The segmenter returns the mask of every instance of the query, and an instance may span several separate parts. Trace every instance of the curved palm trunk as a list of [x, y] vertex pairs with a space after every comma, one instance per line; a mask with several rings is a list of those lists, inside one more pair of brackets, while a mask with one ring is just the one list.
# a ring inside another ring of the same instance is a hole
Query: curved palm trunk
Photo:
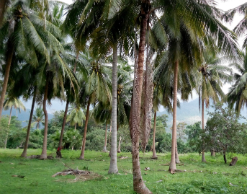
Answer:
[[111, 144], [111, 157], [109, 169], [108, 174], [113, 174], [118, 173], [117, 160], [117, 44], [115, 44], [113, 48], [113, 52], [112, 75], [112, 119], [111, 117], [112, 123]]
[[43, 145], [42, 152], [40, 156], [40, 159], [47, 159], [47, 142], [48, 126], [48, 114], [46, 108], [46, 104], [48, 93], [48, 81], [46, 81], [45, 91], [43, 103], [43, 110], [45, 118], [45, 127], [44, 132]]
[[135, 192], [143, 194], [151, 193], [151, 192], [146, 186], [143, 180], [141, 173], [139, 158], [139, 139], [140, 119], [141, 97], [142, 93], [143, 77], [144, 52], [145, 50], [146, 35], [148, 20], [149, 15], [148, 14], [148, 10], [146, 9], [149, 5], [148, 6], [149, 1], [145, 2], [143, 2], [141, 6], [141, 13], [142, 17], [141, 18], [140, 39], [138, 57], [138, 62], [136, 72], [136, 76], [134, 77], [133, 98], [133, 104], [131, 117], [131, 123], [130, 128], [131, 126], [132, 148], [132, 153], [133, 175], [133, 187]]
[[62, 151], [60, 151], [62, 147], [62, 143], [64, 131], [65, 126], [66, 122], [67, 115], [68, 109], [69, 101], [67, 98], [66, 105], [64, 115], [62, 127], [60, 135], [60, 138], [58, 148], [58, 152], [59, 152], [61, 153], [57, 154], [57, 157], [62, 157], [61, 152]]
[[108, 128], [107, 127], [107, 123], [106, 123], [105, 136], [105, 138], [104, 147], [102, 151], [105, 152], [107, 152], [107, 132]]
[[4, 101], [7, 88], [8, 81], [9, 77], [10, 69], [11, 65], [14, 52], [14, 48], [13, 45], [11, 45], [12, 47], [7, 56], [6, 70], [5, 71], [4, 78], [4, 82], [2, 88], [1, 96], [0, 101], [0, 121], [1, 119], [1, 118], [3, 106]]
[[84, 133], [82, 145], [81, 154], [79, 158], [80, 159], [84, 159], [85, 146], [86, 140], [87, 127], [89, 118], [89, 111], [90, 103], [90, 99], [88, 99], [88, 102], [86, 114], [86, 118], [84, 130]]
[[180, 162], [178, 153], [177, 144], [177, 139], [176, 142], [176, 146], [175, 159], [176, 164], [179, 164]]
[[177, 90], [178, 72], [178, 61], [175, 62], [174, 77], [174, 85], [173, 102], [173, 118], [172, 135], [172, 141], [171, 158], [171, 162], [169, 167], [169, 171], [172, 173], [174, 173], [176, 170], [175, 151], [176, 153], [176, 121], [177, 103]]
[[7, 145], [8, 135], [9, 127], [11, 120], [12, 111], [12, 107], [11, 106], [10, 112], [8, 124], [8, 130], [6, 134], [5, 144], [4, 148], [6, 149]]
[[[202, 98], [202, 129], [204, 132], [204, 104], [203, 95]], [[205, 158], [204, 145], [204, 140], [203, 143], [202, 148], [203, 146], [202, 153], [202, 162], [206, 162]]]
[[152, 145], [153, 149], [153, 154], [152, 159], [157, 159], [156, 151], [155, 146], [155, 140], [156, 126], [156, 111], [155, 111], [154, 115], [154, 119], [153, 134], [153, 147]]
[[33, 114], [35, 104], [36, 92], [36, 88], [35, 90], [32, 103], [30, 115], [28, 126], [27, 131], [26, 139], [23, 152], [22, 151], [21, 157], [26, 157], [27, 155], [27, 150], [28, 146], [29, 138], [30, 133], [31, 125]]

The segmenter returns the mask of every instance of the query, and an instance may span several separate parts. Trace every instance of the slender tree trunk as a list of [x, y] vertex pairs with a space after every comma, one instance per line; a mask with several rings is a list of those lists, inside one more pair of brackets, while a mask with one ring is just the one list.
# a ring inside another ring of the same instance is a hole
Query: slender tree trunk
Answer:
[[176, 146], [176, 124], [177, 106], [177, 91], [178, 73], [178, 65], [179, 65], [178, 61], [175, 62], [174, 77], [174, 81], [173, 104], [173, 118], [172, 135], [172, 141], [171, 158], [171, 162], [169, 167], [169, 171], [172, 173], [174, 173], [176, 170], [176, 162], [175, 158]]
[[29, 139], [30, 132], [32, 119], [33, 115], [34, 108], [35, 104], [36, 92], [36, 87], [34, 93], [34, 94], [32, 102], [31, 110], [29, 120], [28, 126], [27, 130], [26, 139], [23, 152], [22, 151], [21, 157], [26, 157], [27, 155], [27, 151]]
[[223, 155], [225, 164], [227, 164], [226, 153], [227, 152], [223, 151]]
[[[204, 129], [204, 103], [203, 94], [202, 97], [202, 128], [203, 132], [205, 132]], [[202, 143], [203, 144], [202, 147], [203, 147], [202, 152], [202, 162], [206, 162], [205, 158], [204, 145], [204, 139]]]
[[8, 136], [10, 123], [11, 121], [12, 107], [13, 106], [11, 106], [9, 118], [8, 125], [8, 130], [6, 134], [5, 144], [4, 148], [6, 149], [7, 145]]
[[85, 146], [86, 142], [87, 127], [89, 118], [89, 111], [90, 103], [90, 99], [88, 99], [88, 102], [86, 114], [86, 118], [84, 130], [83, 142], [82, 143], [81, 154], [79, 158], [80, 159], [84, 159]]
[[177, 144], [177, 138], [176, 141], [176, 146], [175, 159], [176, 164], [179, 164], [180, 162], [178, 153]]
[[74, 128], [75, 132], [77, 128], [77, 124], [75, 122], [75, 130]]
[[105, 152], [107, 152], [107, 132], [108, 128], [107, 127], [107, 123], [106, 123], [105, 136], [104, 147], [102, 151]]
[[111, 144], [111, 157], [109, 169], [108, 174], [113, 174], [118, 173], [117, 160], [117, 45], [115, 42], [115, 44], [113, 47], [113, 51], [112, 76], [112, 115], [111, 113], [112, 119], [111, 117], [112, 123]]
[[8, 54], [7, 59], [6, 68], [4, 76], [4, 80], [2, 88], [1, 96], [0, 101], [0, 121], [1, 119], [1, 118], [3, 106], [4, 101], [7, 88], [7, 87], [9, 76], [12, 60], [14, 52], [14, 47], [13, 45], [9, 45], [12, 47]]
[[43, 145], [42, 152], [40, 156], [40, 159], [47, 159], [47, 142], [48, 126], [48, 114], [46, 108], [46, 104], [48, 93], [48, 80], [46, 80], [45, 92], [43, 102], [43, 110], [45, 118], [45, 125], [44, 132]]
[[147, 45], [146, 67], [145, 76], [145, 82], [144, 80], [145, 85], [144, 96], [144, 120], [143, 135], [144, 137], [142, 141], [142, 148], [145, 154], [145, 152], [147, 143], [150, 136], [151, 126], [152, 115], [153, 101], [153, 75], [152, 66], [150, 62], [151, 60], [152, 52]]
[[64, 130], [66, 122], [67, 115], [69, 103], [69, 101], [67, 98], [66, 105], [64, 115], [62, 127], [60, 135], [60, 138], [58, 148], [60, 153], [59, 156], [57, 154], [57, 157], [59, 157], [62, 156], [61, 151], [60, 151], [62, 147], [62, 143], [63, 139]]
[[118, 148], [117, 152], [120, 153], [121, 151], [121, 141], [122, 139], [120, 135]]
[[1, 0], [0, 3], [0, 28], [2, 25], [4, 13], [6, 8], [7, 0]]
[[153, 147], [152, 145], [153, 149], [153, 154], [152, 159], [157, 159], [156, 151], [155, 144], [155, 140], [156, 126], [156, 110], [154, 113], [154, 119], [153, 134]]
[[148, 20], [149, 15], [148, 14], [149, 10], [145, 9], [150, 6], [149, 5], [149, 1], [141, 3], [141, 18], [140, 39], [138, 57], [138, 63], [136, 71], [136, 75], [134, 78], [133, 97], [133, 101], [131, 125], [131, 130], [130, 128], [132, 139], [132, 152], [133, 174], [133, 185], [134, 191], [138, 193], [145, 194], [151, 193], [151, 192], [146, 186], [143, 180], [141, 173], [139, 158], [139, 139], [140, 123], [140, 119], [141, 97], [142, 93], [143, 77], [143, 69], [144, 59], [145, 43]]

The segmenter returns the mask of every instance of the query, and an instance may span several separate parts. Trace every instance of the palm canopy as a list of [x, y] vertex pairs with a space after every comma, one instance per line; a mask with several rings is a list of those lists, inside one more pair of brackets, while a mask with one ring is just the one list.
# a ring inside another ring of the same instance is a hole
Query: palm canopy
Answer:
[[7, 96], [4, 102], [4, 110], [7, 110], [11, 108], [13, 108], [17, 109], [20, 113], [21, 109], [25, 111], [26, 111], [26, 109], [24, 105], [23, 104], [20, 99], [13, 97], [9, 97]]
[[[234, 17], [236, 13], [241, 13], [239, 14], [244, 15], [243, 19], [241, 20], [240, 21], [237, 25], [233, 30], [237, 35], [242, 35], [246, 33], [247, 27], [247, 3], [245, 3], [235, 8], [229, 10], [221, 17], [227, 22], [232, 22]], [[246, 37], [243, 44], [243, 47], [246, 47], [247, 45], [247, 37]]]
[[79, 54], [81, 55], [80, 56], [80, 57], [87, 70], [87, 80], [84, 79], [86, 78], [81, 77], [79, 81], [80, 83], [79, 102], [83, 105], [87, 104], [88, 100], [93, 104], [98, 102], [102, 102], [103, 104], [107, 104], [112, 101], [111, 100], [111, 90], [109, 72], [109, 67], [105, 66], [105, 62], [103, 59], [99, 58], [95, 58], [90, 55], [90, 51]]
[[247, 83], [247, 56], [246, 52], [244, 53], [242, 53], [243, 59], [242, 63], [234, 63], [230, 65], [236, 68], [238, 72], [234, 73], [234, 81], [235, 83], [230, 87], [230, 91], [228, 93], [227, 100], [229, 104], [230, 108], [236, 107], [234, 108], [239, 114], [242, 107], [247, 106], [247, 91], [246, 87]]
[[39, 16], [39, 13], [29, 8], [28, 2], [19, 0], [11, 6], [5, 19], [3, 25], [1, 29], [0, 42], [8, 40], [8, 44], [7, 47], [10, 46], [14, 47], [16, 55], [21, 59], [24, 60], [31, 65], [38, 66], [39, 55], [43, 56], [48, 63], [50, 62], [49, 56], [49, 52], [47, 49], [48, 46], [55, 45], [60, 49], [61, 48], [58, 39], [61, 35], [61, 31], [53, 24], [47, 20]]
[[66, 122], [70, 122], [70, 125], [72, 126], [79, 125], [77, 126], [82, 126], [83, 124], [83, 120], [85, 120], [85, 116], [83, 112], [80, 107], [81, 106], [75, 105], [73, 105], [73, 106], [69, 108], [69, 112], [68, 116], [66, 120]]
[[36, 108], [35, 113], [36, 114], [34, 114], [32, 119], [33, 123], [36, 123], [36, 129], [37, 129], [39, 128], [41, 123], [44, 124], [45, 120], [44, 119], [44, 115], [43, 110], [40, 106]]
[[[131, 93], [132, 88], [132, 84], [133, 82], [130, 78], [130, 70], [128, 66], [124, 63], [123, 62], [120, 66], [118, 73], [118, 77], [117, 98], [117, 125], [118, 127], [122, 125], [127, 124], [129, 120], [131, 102], [131, 98], [132, 92]], [[98, 103], [95, 107], [92, 113], [92, 115], [96, 121], [97, 122], [103, 122], [110, 123], [111, 118], [112, 108], [110, 103], [105, 105], [102, 103]]]
[[218, 102], [220, 99], [225, 100], [225, 95], [221, 88], [225, 82], [230, 82], [232, 79], [231, 75], [232, 69], [221, 64], [227, 58], [223, 57], [219, 57], [216, 55], [208, 51], [204, 51], [204, 61], [199, 69], [199, 71], [201, 75], [200, 79], [199, 92], [199, 103], [201, 97], [206, 104], [206, 107], [210, 106], [209, 105], [209, 99], [211, 98], [214, 102]]

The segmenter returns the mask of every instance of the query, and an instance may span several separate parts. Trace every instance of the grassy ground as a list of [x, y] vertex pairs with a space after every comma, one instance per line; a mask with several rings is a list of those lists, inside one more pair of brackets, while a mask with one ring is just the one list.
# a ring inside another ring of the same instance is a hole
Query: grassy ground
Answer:
[[[107, 153], [91, 151], [86, 151], [85, 156], [86, 159], [82, 161], [77, 159], [80, 155], [80, 151], [62, 151], [64, 158], [62, 159], [45, 160], [45, 161], [34, 159], [24, 159], [19, 157], [23, 150], [18, 150], [0, 149], [0, 193], [9, 194], [25, 194], [29, 193], [42, 194], [51, 193], [68, 194], [79, 193], [102, 194], [133, 193], [131, 168], [132, 170], [131, 153], [119, 153], [118, 156], [127, 156], [127, 159], [118, 159], [118, 163], [119, 175], [108, 175], [109, 162], [110, 160]], [[201, 157], [197, 154], [188, 154], [180, 155], [180, 160], [184, 165], [176, 167], [178, 169], [187, 171], [178, 173], [172, 175], [167, 172], [169, 166], [163, 166], [170, 160], [170, 155], [166, 154], [158, 154], [158, 160], [150, 160], [151, 153], [146, 153], [144, 157], [142, 153], [140, 161], [143, 177], [149, 189], [154, 193], [174, 193], [178, 194], [205, 193], [233, 193], [238, 194], [243, 193], [247, 193], [247, 160], [246, 156], [240, 155], [228, 155], [228, 164], [231, 156], [238, 156], [239, 160], [236, 166], [231, 167], [224, 164], [222, 155], [213, 158], [207, 153], [206, 157], [207, 163], [200, 163]], [[67, 168], [62, 164], [64, 163], [72, 168], [84, 169], [88, 169], [100, 175], [97, 179], [85, 181], [72, 181], [76, 177], [72, 175], [64, 176], [52, 177], [52, 175]], [[28, 155], [40, 154], [42, 150], [28, 150]], [[144, 171], [144, 167], [149, 167], [151, 171]], [[17, 175], [25, 176], [24, 178], [14, 177], [12, 176]], [[55, 151], [49, 151], [49, 154], [54, 155]]]

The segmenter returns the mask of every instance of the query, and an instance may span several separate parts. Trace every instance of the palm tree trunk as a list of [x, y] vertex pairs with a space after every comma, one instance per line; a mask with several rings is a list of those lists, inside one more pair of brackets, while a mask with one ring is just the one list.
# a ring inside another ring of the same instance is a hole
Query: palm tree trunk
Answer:
[[110, 165], [109, 169], [108, 174], [113, 174], [118, 173], [117, 160], [117, 45], [116, 43], [113, 47], [113, 51], [112, 76], [112, 115], [111, 121], [112, 119], [112, 125], [111, 142], [111, 156]]
[[121, 151], [121, 141], [122, 139], [120, 135], [118, 148], [117, 152], [120, 153]]
[[48, 80], [46, 80], [45, 92], [43, 102], [43, 110], [45, 118], [45, 125], [44, 132], [43, 145], [42, 152], [40, 156], [40, 159], [47, 159], [47, 142], [48, 126], [48, 114], [46, 108], [46, 104], [48, 93]]
[[0, 3], [0, 28], [2, 25], [4, 13], [6, 8], [7, 0], [1, 0]]
[[26, 139], [23, 152], [22, 151], [21, 157], [26, 157], [27, 155], [27, 151], [29, 139], [30, 132], [32, 119], [33, 115], [34, 108], [35, 104], [36, 92], [36, 87], [35, 89], [33, 98], [32, 105], [30, 115], [28, 126], [27, 130]]
[[[65, 127], [67, 114], [68, 110], [69, 101], [67, 98], [66, 105], [64, 115], [62, 127], [60, 135], [60, 138], [58, 148], [59, 152], [61, 150], [62, 146], [62, 142], [63, 138], [64, 130]], [[59, 155], [59, 156], [63, 156], [61, 154], [61, 151]], [[58, 158], [58, 155], [57, 156]]]
[[88, 102], [86, 114], [86, 118], [84, 130], [83, 142], [82, 143], [81, 154], [79, 158], [80, 159], [84, 159], [85, 146], [86, 140], [87, 127], [89, 118], [89, 111], [90, 103], [90, 99], [88, 99]]
[[9, 118], [8, 125], [8, 130], [6, 134], [5, 144], [4, 148], [6, 149], [7, 145], [8, 135], [9, 130], [9, 126], [11, 121], [12, 107], [13, 106], [11, 106]]
[[107, 152], [107, 132], [108, 128], [107, 127], [107, 123], [106, 123], [105, 136], [105, 138], [104, 147], [102, 151], [105, 152]]
[[225, 164], [227, 164], [226, 153], [224, 149], [223, 154]]
[[178, 73], [178, 61], [175, 62], [174, 77], [174, 81], [173, 104], [173, 118], [172, 135], [172, 141], [171, 158], [171, 162], [169, 167], [169, 171], [172, 173], [174, 173], [176, 170], [175, 151], [176, 153], [176, 122], [177, 104], [177, 91]]
[[156, 110], [154, 113], [154, 119], [153, 134], [153, 147], [152, 145], [153, 149], [153, 154], [152, 159], [157, 159], [156, 151], [155, 146], [155, 140], [156, 126]]
[[4, 101], [7, 88], [8, 81], [9, 77], [10, 69], [11, 65], [14, 52], [14, 48], [13, 45], [9, 45], [11, 46], [11, 50], [9, 52], [7, 56], [7, 60], [5, 73], [4, 76], [4, 82], [2, 88], [1, 96], [0, 101], [0, 121], [1, 119], [1, 118], [3, 106]]
[[177, 138], [176, 141], [176, 146], [175, 159], [176, 164], [179, 164], [180, 162], [178, 153], [177, 144]]
[[146, 147], [147, 144], [149, 139], [151, 128], [152, 111], [153, 105], [153, 76], [152, 67], [150, 62], [152, 54], [150, 53], [153, 51], [149, 50], [148, 44], [147, 46], [146, 67], [145, 76], [145, 81], [143, 81], [145, 85], [143, 93], [144, 93], [144, 108], [143, 115], [144, 113], [143, 133], [142, 148], [144, 153], [145, 153]]
[[[203, 94], [202, 96], [202, 129], [204, 133], [204, 103]], [[203, 147], [202, 152], [202, 162], [206, 162], [205, 158], [204, 145], [204, 141], [201, 143], [203, 144], [202, 147]]]
[[142, 16], [141, 19], [140, 38], [139, 47], [138, 58], [138, 62], [136, 72], [136, 76], [134, 77], [133, 98], [133, 103], [131, 119], [130, 132], [131, 130], [132, 144], [132, 153], [133, 175], [133, 187], [135, 192], [145, 194], [151, 193], [149, 189], [146, 186], [143, 180], [141, 173], [139, 158], [139, 139], [140, 119], [141, 97], [142, 93], [143, 77], [144, 52], [145, 50], [146, 34], [149, 16], [148, 11], [150, 11], [145, 8], [149, 6], [149, 1], [146, 2], [141, 4], [141, 12]]

